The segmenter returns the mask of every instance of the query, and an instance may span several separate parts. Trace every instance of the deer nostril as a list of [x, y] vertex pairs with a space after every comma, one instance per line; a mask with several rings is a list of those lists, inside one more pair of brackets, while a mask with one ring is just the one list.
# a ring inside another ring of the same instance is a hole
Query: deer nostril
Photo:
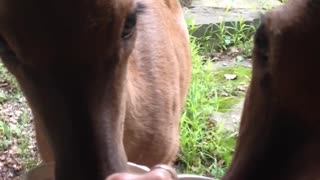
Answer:
[[0, 37], [0, 53], [4, 53], [6, 50], [6, 44], [4, 40]]
[[8, 67], [12, 67], [17, 65], [19, 61], [18, 60], [16, 54], [10, 47], [6, 40], [2, 37], [0, 35], [0, 57], [2, 62]]
[[0, 36], [0, 56], [5, 56], [9, 55], [11, 56], [15, 56], [15, 55], [14, 51], [10, 48], [8, 44], [4, 38]]

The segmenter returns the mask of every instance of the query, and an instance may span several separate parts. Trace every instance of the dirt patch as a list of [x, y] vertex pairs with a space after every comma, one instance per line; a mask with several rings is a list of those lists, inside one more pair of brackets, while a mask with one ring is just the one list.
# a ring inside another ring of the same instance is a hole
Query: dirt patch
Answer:
[[[31, 112], [27, 105], [26, 100], [23, 96], [19, 95], [14, 95], [19, 97], [11, 98], [0, 103], [0, 126], [1, 130], [0, 137], [0, 180], [11, 180], [19, 179], [19, 176], [23, 173], [30, 167], [36, 164], [38, 160], [37, 149], [35, 139], [35, 135], [33, 126], [32, 121], [32, 117]], [[10, 88], [6, 86], [0, 87], [0, 90], [6, 94], [10, 94]]]
[[179, 0], [180, 3], [182, 7], [190, 7], [192, 3], [192, 0]]
[[225, 52], [217, 53], [213, 53], [211, 56], [214, 62], [214, 66], [213, 69], [214, 71], [220, 68], [225, 67], [230, 67], [238, 65], [247, 67], [252, 68], [252, 59], [249, 57], [244, 57], [242, 52], [240, 51], [236, 48], [234, 48], [229, 51]]

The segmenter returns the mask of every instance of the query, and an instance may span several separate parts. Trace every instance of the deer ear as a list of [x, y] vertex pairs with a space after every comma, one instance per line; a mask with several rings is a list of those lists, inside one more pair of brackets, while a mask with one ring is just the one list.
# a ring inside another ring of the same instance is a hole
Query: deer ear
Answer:
[[254, 53], [259, 64], [266, 65], [267, 61], [268, 63], [269, 55], [269, 41], [268, 37], [267, 30], [264, 20], [264, 18], [262, 15], [262, 22], [257, 29], [257, 30], [254, 36]]

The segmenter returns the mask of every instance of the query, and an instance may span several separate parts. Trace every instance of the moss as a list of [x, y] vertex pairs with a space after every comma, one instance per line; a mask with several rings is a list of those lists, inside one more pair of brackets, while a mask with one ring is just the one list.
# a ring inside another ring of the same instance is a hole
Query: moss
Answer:
[[[251, 78], [251, 68], [246, 67], [242, 66], [234, 66], [232, 67], [227, 67], [218, 69], [213, 75], [213, 81], [215, 81], [217, 91], [220, 96], [220, 97], [217, 101], [218, 107], [215, 111], [222, 112], [226, 112], [235, 105], [240, 102], [240, 99], [244, 97], [245, 93], [245, 90], [249, 83]], [[232, 80], [229, 80], [225, 78], [224, 74], [228, 74], [237, 75], [236, 79]]]

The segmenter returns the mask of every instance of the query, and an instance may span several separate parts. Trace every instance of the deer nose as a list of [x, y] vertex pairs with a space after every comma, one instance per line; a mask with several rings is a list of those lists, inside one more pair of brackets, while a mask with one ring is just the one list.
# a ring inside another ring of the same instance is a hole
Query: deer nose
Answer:
[[6, 50], [6, 44], [2, 37], [0, 37], [0, 53], [4, 53]]

